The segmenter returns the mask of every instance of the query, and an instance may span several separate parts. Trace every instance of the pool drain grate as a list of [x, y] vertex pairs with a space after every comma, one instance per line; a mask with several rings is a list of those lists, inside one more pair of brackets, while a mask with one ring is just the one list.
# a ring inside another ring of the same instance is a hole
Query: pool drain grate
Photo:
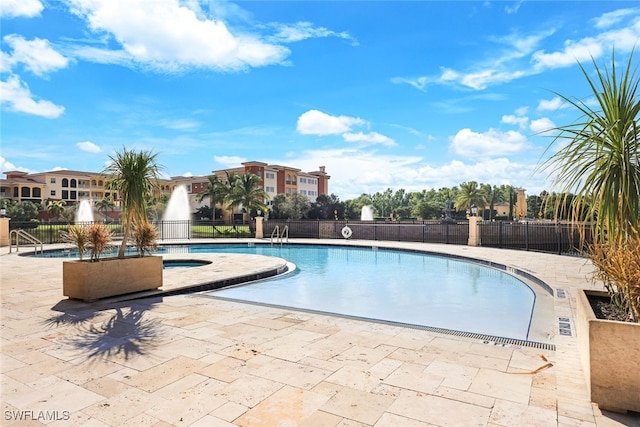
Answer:
[[557, 350], [554, 344], [553, 344], [524, 340], [487, 335], [468, 332], [451, 330], [447, 329], [424, 326], [412, 325], [406, 325], [414, 328], [442, 334], [452, 335], [481, 340], [483, 344], [491, 344], [491, 345], [504, 347], [508, 345], [512, 345], [524, 347], [529, 347], [553, 351]]
[[211, 295], [199, 294], [195, 297], [203, 297], [262, 306], [283, 309], [287, 309], [316, 314], [333, 316], [350, 319], [372, 322], [421, 330], [434, 333], [450, 335], [480, 340], [485, 344], [491, 344], [504, 347], [510, 345], [542, 349], [551, 351], [555, 351], [557, 347], [553, 344], [502, 337], [481, 334], [420, 325], [399, 322], [395, 322], [371, 318], [355, 316], [301, 308], [245, 300]]

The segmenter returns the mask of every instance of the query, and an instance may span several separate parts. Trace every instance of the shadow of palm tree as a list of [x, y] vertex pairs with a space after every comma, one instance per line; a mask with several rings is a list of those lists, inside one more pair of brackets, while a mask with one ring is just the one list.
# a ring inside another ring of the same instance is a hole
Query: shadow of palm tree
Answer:
[[[88, 358], [120, 356], [126, 360], [133, 355], [143, 355], [149, 353], [157, 344], [157, 338], [161, 332], [161, 325], [158, 320], [145, 317], [146, 312], [156, 304], [162, 301], [162, 298], [150, 298], [148, 299], [138, 300], [119, 303], [108, 306], [98, 306], [92, 309], [86, 308], [77, 312], [72, 310], [49, 319], [46, 323], [52, 326], [70, 324], [78, 326], [78, 334], [68, 338], [68, 343], [77, 349], [86, 353]], [[114, 311], [113, 315], [100, 324], [92, 323], [91, 319], [105, 311]]]

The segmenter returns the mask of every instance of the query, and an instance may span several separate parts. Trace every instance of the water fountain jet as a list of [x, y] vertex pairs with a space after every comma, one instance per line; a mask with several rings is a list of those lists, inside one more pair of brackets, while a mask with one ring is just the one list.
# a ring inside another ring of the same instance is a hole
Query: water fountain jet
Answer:
[[75, 217], [75, 223], [90, 223], [94, 222], [93, 209], [90, 201], [86, 200], [82, 200], [79, 205]]
[[186, 239], [190, 238], [190, 222], [191, 214], [188, 194], [186, 186], [180, 184], [172, 193], [162, 219], [161, 239]]
[[374, 220], [373, 211], [372, 207], [367, 205], [366, 205], [362, 207], [361, 212], [361, 220], [364, 221], [370, 221]]

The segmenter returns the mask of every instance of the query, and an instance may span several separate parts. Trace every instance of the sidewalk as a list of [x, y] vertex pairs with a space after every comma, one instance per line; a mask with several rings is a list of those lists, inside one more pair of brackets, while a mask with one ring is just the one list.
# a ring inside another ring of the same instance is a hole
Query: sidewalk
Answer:
[[[392, 325], [221, 300], [202, 294], [167, 296], [158, 295], [131, 301], [86, 304], [62, 297], [62, 260], [22, 257], [0, 247], [1, 361], [2, 425], [99, 426], [143, 425], [154, 426], [270, 426], [279, 425], [323, 426], [605, 426], [640, 425], [640, 418], [602, 412], [590, 402], [577, 351], [575, 335], [554, 337], [555, 351], [491, 342]], [[554, 298], [554, 316], [574, 318], [575, 288], [590, 286], [584, 279], [590, 270], [584, 259], [528, 252], [461, 246], [392, 242], [364, 242], [370, 245], [432, 251], [496, 262], [529, 272], [555, 289], [565, 290], [567, 298]], [[196, 279], [185, 273], [165, 272], [165, 283], [181, 287]], [[363, 242], [298, 240], [307, 243], [362, 244]], [[268, 266], [273, 260], [252, 260], [251, 265]], [[237, 266], [238, 275], [246, 271], [247, 265]], [[553, 365], [531, 374], [548, 363]]]

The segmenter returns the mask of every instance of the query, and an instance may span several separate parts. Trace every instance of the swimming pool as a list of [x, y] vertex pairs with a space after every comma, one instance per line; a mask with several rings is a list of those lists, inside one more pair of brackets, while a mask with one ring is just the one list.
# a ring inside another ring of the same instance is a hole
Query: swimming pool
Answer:
[[314, 245], [222, 244], [205, 245], [162, 246], [158, 253], [228, 253], [255, 254], [279, 257], [296, 264], [295, 272], [283, 276], [205, 293], [210, 296], [356, 317], [412, 325], [461, 331], [524, 340], [528, 339], [536, 295], [526, 283], [505, 272], [479, 264], [442, 256], [398, 250], [326, 245]]

